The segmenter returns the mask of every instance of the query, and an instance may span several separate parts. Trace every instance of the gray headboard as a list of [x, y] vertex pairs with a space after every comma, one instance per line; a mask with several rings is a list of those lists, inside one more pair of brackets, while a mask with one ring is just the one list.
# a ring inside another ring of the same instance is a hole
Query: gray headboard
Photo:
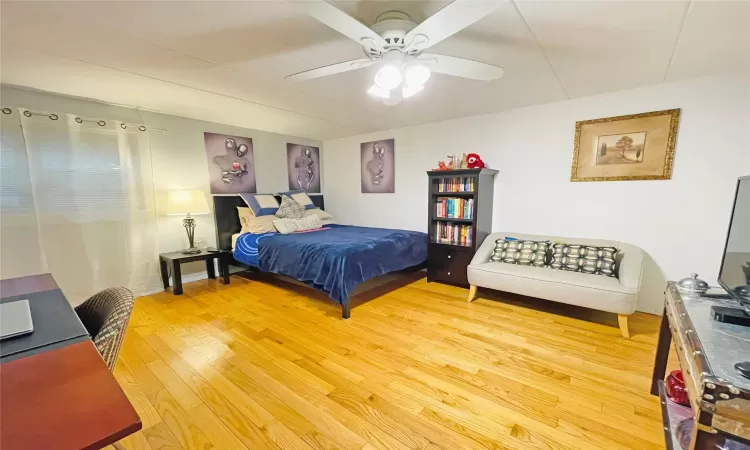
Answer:
[[[222, 250], [232, 250], [231, 243], [231, 236], [240, 232], [241, 228], [237, 208], [247, 206], [243, 199], [238, 195], [227, 195], [223, 196], [213, 196], [217, 247]], [[309, 194], [309, 196], [315, 206], [321, 209], [325, 209], [323, 195], [317, 194]], [[279, 201], [280, 197], [274, 194]]]

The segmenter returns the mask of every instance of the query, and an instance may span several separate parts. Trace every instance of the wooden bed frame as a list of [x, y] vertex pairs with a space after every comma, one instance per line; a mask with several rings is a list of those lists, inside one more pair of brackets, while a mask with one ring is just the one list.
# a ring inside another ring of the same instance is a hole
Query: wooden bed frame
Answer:
[[[240, 232], [241, 228], [237, 207], [245, 207], [247, 206], [243, 199], [238, 195], [214, 195], [213, 198], [217, 248], [221, 250], [232, 251], [232, 236]], [[261, 272], [256, 267], [250, 266], [238, 261], [231, 257], [229, 260], [229, 264], [251, 272]], [[319, 292], [313, 288], [287, 276], [272, 274], [276, 278]], [[309, 194], [309, 196], [315, 206], [324, 210], [324, 200], [323, 195], [317, 194]], [[342, 318], [347, 319], [351, 316], [351, 297], [342, 306]], [[426, 261], [425, 263], [402, 270], [394, 273], [411, 273], [422, 270], [426, 268]], [[385, 277], [392, 274], [386, 274], [381, 277]]]

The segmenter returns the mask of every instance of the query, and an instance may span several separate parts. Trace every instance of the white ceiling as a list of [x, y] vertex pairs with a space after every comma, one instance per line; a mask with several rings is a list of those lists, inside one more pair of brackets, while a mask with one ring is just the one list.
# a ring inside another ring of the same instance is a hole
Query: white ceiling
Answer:
[[[478, 0], [502, 2], [498, 11], [431, 48], [430, 52], [466, 58], [502, 66], [506, 74], [499, 80], [484, 83], [435, 73], [421, 93], [396, 106], [387, 107], [365, 94], [373, 73], [364, 69], [294, 84], [283, 81], [286, 75], [363, 56], [361, 46], [302, 13], [298, 3], [278, 1], [51, 1], [1, 1], [0, 6], [0, 82], [246, 127], [321, 139], [444, 120], [712, 74], [750, 69], [750, 1], [667, 0], [663, 1], [582, 1]], [[446, 5], [448, 1], [338, 1], [332, 3], [369, 26], [384, 11], [399, 9], [420, 22]]]

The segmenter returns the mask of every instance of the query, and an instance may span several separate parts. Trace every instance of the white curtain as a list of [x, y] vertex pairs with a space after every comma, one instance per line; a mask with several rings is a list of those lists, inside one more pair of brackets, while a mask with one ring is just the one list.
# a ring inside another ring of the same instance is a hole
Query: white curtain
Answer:
[[134, 128], [122, 129], [119, 122], [107, 120], [105, 126], [90, 122], [77, 123], [74, 115], [61, 115], [54, 121], [45, 116], [24, 117], [19, 109], [20, 137], [6, 128], [12, 126], [3, 121], [2, 160], [2, 198], [0, 223], [2, 236], [2, 279], [50, 271], [72, 304], [78, 304], [96, 292], [111, 286], [125, 286], [137, 294], [159, 286], [156, 221], [150, 151], [149, 133]]

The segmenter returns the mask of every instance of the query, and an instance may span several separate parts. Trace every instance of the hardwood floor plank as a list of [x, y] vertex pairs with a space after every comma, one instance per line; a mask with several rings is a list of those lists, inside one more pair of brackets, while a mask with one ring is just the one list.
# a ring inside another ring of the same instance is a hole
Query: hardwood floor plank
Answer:
[[[127, 450], [152, 450], [152, 449], [145, 434], [141, 431], [140, 431], [125, 438], [118, 443]], [[115, 449], [111, 445], [109, 448]]]
[[217, 370], [229, 380], [241, 389], [275, 418], [281, 421], [285, 424], [300, 437], [305, 435], [316, 428], [315, 426], [296, 411], [264, 388], [256, 383], [249, 377], [239, 369], [224, 360], [216, 365]]
[[[240, 358], [234, 358], [228, 361], [243, 372], [249, 377], [291, 407], [316, 426], [320, 433], [324, 434], [347, 449], [360, 449], [366, 442], [361, 437], [329, 415], [324, 413], [300, 395], [253, 364]], [[296, 388], [305, 389], [302, 384], [297, 383]]]
[[180, 378], [164, 361], [160, 359], [147, 364], [154, 374], [162, 383], [166, 389], [185, 411], [202, 404], [202, 402], [198, 397]]
[[[268, 370], [275, 371], [281, 375], [281, 373], [287, 374], [319, 392], [325, 395], [331, 392], [334, 388], [334, 386], [306, 371], [292, 361], [283, 358], [274, 352], [261, 345], [257, 342], [239, 335], [237, 340], [232, 347], [237, 352], [241, 353], [252, 360], [264, 363], [264, 367]], [[289, 384], [294, 384], [290, 380]]]
[[153, 402], [157, 393], [164, 389], [163, 385], [140, 357], [135, 348], [129, 344], [127, 337], [121, 348], [118, 362], [123, 364], [127, 371], [133, 378], [136, 381], [138, 390], [151, 402]]
[[370, 406], [378, 410], [396, 422], [408, 428], [418, 435], [430, 440], [430, 444], [449, 450], [458, 448], [467, 449], [483, 448], [480, 444], [468, 438], [461, 434], [453, 432], [442, 426], [425, 419], [418, 414], [415, 415], [408, 412], [388, 401], [376, 395], [374, 395], [365, 402]]
[[368, 404], [367, 401], [349, 394], [335, 390], [327, 396], [358, 416], [371, 423], [408, 447], [412, 449], [422, 449], [426, 448], [430, 441], [407, 427], [392, 419], [382, 412], [374, 407]]
[[122, 359], [119, 359], [115, 368], [114, 374], [127, 397], [141, 419], [143, 428], [147, 428], [161, 422], [161, 418], [144, 392], [138, 384], [136, 379], [128, 370]]
[[229, 286], [209, 280], [185, 284], [183, 296], [162, 293], [138, 298], [114, 374], [143, 419], [144, 430], [122, 441], [125, 449], [152, 450], [225, 449], [319, 450], [455, 450], [459, 449], [644, 450], [663, 448], [659, 401], [648, 393], [659, 317], [635, 313], [630, 319], [633, 339], [621, 338], [614, 315], [480, 289], [478, 300], [467, 304], [465, 289], [418, 280], [355, 307], [350, 320], [341, 320], [338, 306], [319, 295], [272, 279], [250, 280], [234, 276]]
[[[238, 428], [242, 416], [250, 420], [256, 427], [261, 427], [273, 420], [273, 416], [261, 406], [257, 402], [211, 366], [204, 363], [200, 356], [187, 347], [177, 338], [165, 333], [161, 333], [147, 338], [149, 345], [167, 360], [182, 378], [200, 398], [207, 402], [210, 408], [224, 416], [227, 422]], [[181, 351], [178, 356], [176, 351]]]
[[280, 449], [287, 450], [310, 450], [311, 448], [305, 441], [295, 434], [286, 426], [278, 420], [274, 420], [265, 426], [266, 433], [269, 437]]
[[[343, 392], [353, 395], [361, 399], [367, 399], [373, 394], [358, 384], [362, 382], [364, 378], [333, 362], [324, 365], [304, 358], [294, 362], [305, 370], [313, 374], [329, 383], [335, 387], [334, 391]], [[323, 363], [328, 360], [324, 360], [320, 362]]]
[[165, 422], [162, 422], [143, 430], [142, 432], [151, 450], [184, 450]]
[[191, 418], [204, 433], [213, 446], [218, 449], [226, 448], [231, 449], [244, 450], [248, 448], [225, 424], [215, 413], [204, 404], [190, 410], [190, 414]]
[[[189, 410], [197, 413], [196, 419], [207, 426], [211, 426], [211, 430], [206, 430], [209, 440], [215, 444], [214, 440], [218, 439], [224, 442], [230, 442], [232, 438], [243, 443], [243, 447], [251, 449], [260, 446], [270, 448], [274, 447], [259, 428], [272, 421], [272, 416], [232, 383], [209, 366], [207, 368], [202, 366], [203, 372], [208, 374], [206, 380], [181, 358], [156, 334], [146, 337], [146, 342], [161, 356], [168, 362], [170, 366], [205, 404], [207, 410], [199, 407]], [[187, 360], [200, 359], [196, 354]], [[190, 349], [184, 349], [182, 354], [190, 353]], [[174, 339], [162, 333], [168, 341]], [[227, 428], [232, 436], [227, 436]]]
[[190, 413], [182, 408], [177, 400], [165, 389], [157, 394], [154, 405], [166, 425], [184, 450], [207, 450], [213, 447], [205, 435], [203, 431], [199, 429], [190, 417]]

